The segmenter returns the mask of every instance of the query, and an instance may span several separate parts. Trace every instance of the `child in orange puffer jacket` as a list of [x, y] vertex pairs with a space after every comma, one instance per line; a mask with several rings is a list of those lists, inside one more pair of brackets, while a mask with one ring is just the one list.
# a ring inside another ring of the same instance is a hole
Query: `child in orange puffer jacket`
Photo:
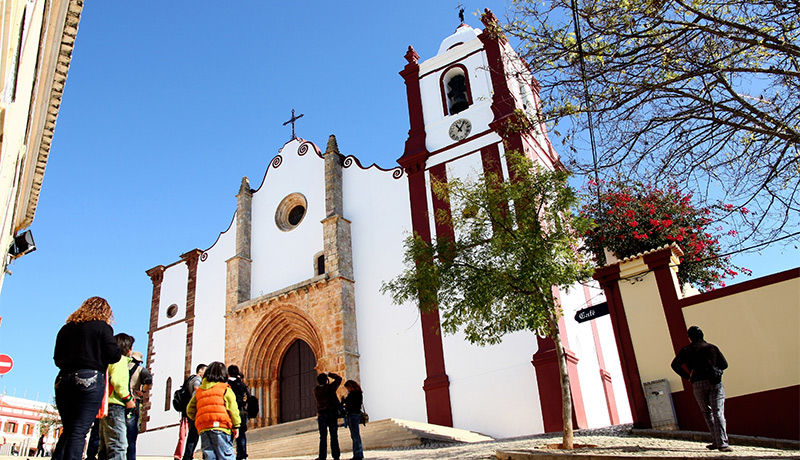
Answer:
[[202, 452], [205, 460], [235, 460], [233, 441], [238, 435], [238, 429], [241, 422], [238, 406], [233, 392], [227, 383], [228, 375], [225, 365], [220, 362], [213, 362], [207, 368], [204, 374], [202, 384], [197, 390], [187, 406], [187, 416], [194, 421], [196, 428], [200, 435]]

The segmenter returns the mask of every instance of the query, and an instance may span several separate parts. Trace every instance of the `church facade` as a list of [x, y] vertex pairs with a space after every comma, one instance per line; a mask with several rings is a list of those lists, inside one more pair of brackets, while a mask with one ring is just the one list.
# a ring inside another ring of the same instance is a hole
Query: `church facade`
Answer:
[[[543, 124], [531, 133], [510, 135], [508, 128], [522, 112], [536, 113], [539, 95], [535, 80], [502, 35], [491, 32], [494, 18], [487, 10], [484, 31], [462, 24], [454, 34], [444, 39], [437, 55], [423, 62], [410, 46], [402, 72], [407, 88], [410, 131], [397, 168], [364, 167], [357, 158], [341, 154], [336, 137], [330, 136], [324, 149], [304, 139], [293, 139], [270, 161], [261, 184], [254, 190], [246, 177], [239, 187], [235, 217], [211, 248], [191, 250], [169, 265], [159, 265], [147, 271], [153, 283], [147, 363], [156, 383], [145, 407], [142, 455], [166, 455], [177, 438], [179, 415], [170, 408], [171, 394], [199, 364], [217, 360], [240, 366], [262, 409], [251, 425], [260, 427], [316, 416], [312, 390], [317, 372], [334, 372], [360, 382], [365, 391], [365, 405], [372, 419], [397, 418], [468, 429], [497, 438], [560, 430], [562, 405], [553, 343], [530, 332], [513, 333], [496, 346], [471, 346], [461, 335], [442, 336], [437, 312], [422, 315], [414, 304], [396, 306], [379, 288], [403, 270], [403, 240], [413, 231], [427, 239], [446, 236], [453, 231], [432, 218], [438, 210], [450, 211], [448, 203], [431, 194], [430, 182], [492, 171], [509, 178], [503, 154], [509, 149], [519, 150], [549, 168], [561, 167]], [[628, 422], [631, 417], [609, 317], [579, 324], [572, 319], [575, 311], [603, 300], [599, 287], [580, 286], [557, 293], [564, 311], [561, 327], [569, 357], [576, 427], [593, 427]]]

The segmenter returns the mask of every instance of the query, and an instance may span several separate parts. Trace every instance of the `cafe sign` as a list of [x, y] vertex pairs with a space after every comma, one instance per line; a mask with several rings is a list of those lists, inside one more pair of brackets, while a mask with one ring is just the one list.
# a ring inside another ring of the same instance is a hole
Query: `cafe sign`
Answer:
[[575, 315], [575, 320], [580, 323], [592, 320], [609, 314], [609, 310], [607, 302], [604, 302], [597, 305], [591, 306], [587, 308], [583, 309], [577, 311]]

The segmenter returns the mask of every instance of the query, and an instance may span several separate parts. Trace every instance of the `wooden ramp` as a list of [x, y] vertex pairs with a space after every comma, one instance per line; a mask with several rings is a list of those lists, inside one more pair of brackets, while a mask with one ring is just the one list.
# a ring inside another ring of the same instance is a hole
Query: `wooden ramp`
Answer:
[[[433, 443], [464, 443], [490, 441], [492, 438], [474, 432], [418, 422], [414, 422], [396, 419], [383, 419], [360, 426], [363, 445], [365, 450], [383, 448], [418, 446]], [[248, 456], [252, 459], [314, 455], [318, 453], [319, 438], [316, 417], [247, 431]], [[340, 426], [338, 434], [341, 452], [352, 452], [352, 444], [348, 430]], [[342, 458], [346, 457], [343, 453]]]

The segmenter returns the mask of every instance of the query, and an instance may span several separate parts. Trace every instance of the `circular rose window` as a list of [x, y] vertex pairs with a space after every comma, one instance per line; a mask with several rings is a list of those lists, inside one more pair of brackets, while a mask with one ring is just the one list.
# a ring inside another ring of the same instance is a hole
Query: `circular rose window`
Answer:
[[277, 208], [275, 216], [275, 222], [279, 229], [283, 231], [290, 231], [297, 227], [303, 221], [307, 211], [307, 202], [305, 197], [299, 193], [293, 193], [284, 198], [280, 203]]
[[166, 314], [168, 318], [172, 318], [176, 315], [178, 311], [178, 307], [177, 304], [171, 304], [167, 309]]

